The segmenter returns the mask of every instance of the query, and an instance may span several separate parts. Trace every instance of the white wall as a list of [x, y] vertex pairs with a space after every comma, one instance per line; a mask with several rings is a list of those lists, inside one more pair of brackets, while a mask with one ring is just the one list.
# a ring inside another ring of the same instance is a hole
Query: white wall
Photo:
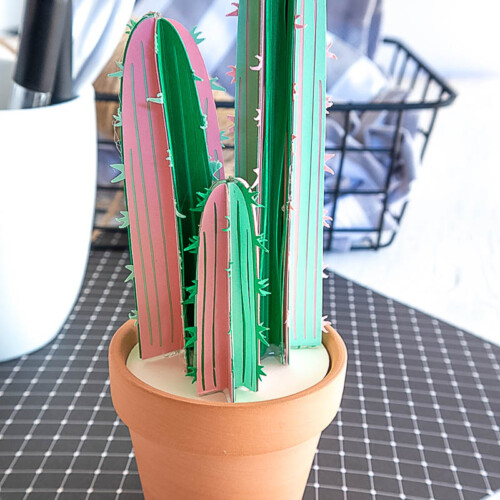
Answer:
[[15, 30], [18, 26], [23, 10], [24, 0], [0, 0], [0, 32], [2, 31]]
[[500, 0], [385, 0], [383, 34], [395, 36], [407, 42], [427, 62], [445, 76], [461, 77], [466, 76], [488, 76], [500, 73]]

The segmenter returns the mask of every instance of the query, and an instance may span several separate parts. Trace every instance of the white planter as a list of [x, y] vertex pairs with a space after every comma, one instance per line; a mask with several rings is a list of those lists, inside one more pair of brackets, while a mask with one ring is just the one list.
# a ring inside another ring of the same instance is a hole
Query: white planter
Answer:
[[[69, 102], [42, 108], [23, 110], [4, 110], [6, 102], [0, 102], [0, 355], [0, 361], [15, 358], [42, 347], [55, 337], [65, 321], [79, 293], [87, 262], [94, 211], [96, 180], [96, 125], [93, 87], [88, 87], [75, 99]], [[0, 65], [0, 81], [2, 86], [10, 82], [5, 63]], [[9, 95], [3, 90], [0, 96]]]

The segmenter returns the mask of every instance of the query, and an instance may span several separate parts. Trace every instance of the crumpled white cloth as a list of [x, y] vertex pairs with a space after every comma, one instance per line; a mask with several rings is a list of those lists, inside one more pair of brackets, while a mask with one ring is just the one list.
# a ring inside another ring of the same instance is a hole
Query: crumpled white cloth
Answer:
[[[334, 204], [334, 197], [332, 193], [340, 176], [340, 190], [357, 190], [354, 194], [339, 195], [335, 209], [334, 229], [378, 228], [382, 215], [384, 200], [384, 195], [363, 195], [358, 192], [370, 190], [385, 190], [391, 161], [391, 152], [346, 152], [341, 172], [340, 167], [341, 154], [337, 155], [327, 163], [336, 175], [325, 174], [325, 206], [328, 215], [332, 215]], [[393, 233], [398, 227], [397, 219], [409, 194], [411, 185], [416, 177], [419, 163], [415, 138], [418, 128], [419, 112], [404, 112], [402, 119], [398, 152], [388, 187], [387, 211], [384, 215], [383, 233], [381, 243], [387, 243]], [[350, 148], [392, 148], [396, 130], [397, 113], [385, 111], [379, 112], [366, 112], [362, 116], [352, 111], [350, 117], [350, 127], [345, 145]], [[372, 244], [376, 242], [378, 234], [374, 232], [336, 232], [332, 250], [349, 251], [353, 245]], [[343, 121], [344, 117], [343, 113], [331, 113], [327, 120], [326, 143], [326, 150], [340, 146], [344, 137]], [[407, 97], [401, 90], [388, 90], [381, 91], [374, 101], [398, 102]]]

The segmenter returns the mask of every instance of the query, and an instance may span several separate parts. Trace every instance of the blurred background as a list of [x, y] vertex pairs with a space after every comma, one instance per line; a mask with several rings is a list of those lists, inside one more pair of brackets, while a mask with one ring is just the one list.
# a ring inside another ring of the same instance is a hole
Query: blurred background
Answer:
[[500, 178], [496, 148], [500, 131], [498, 116], [500, 112], [500, 60], [496, 54], [500, 43], [500, 34], [495, 25], [500, 6], [495, 0], [481, 0], [473, 4], [463, 0], [419, 1], [384, 0], [382, 36], [394, 36], [408, 44], [457, 91], [458, 96], [453, 105], [439, 112], [423, 163], [411, 188], [410, 201], [397, 235], [392, 244], [384, 250], [328, 254], [325, 259], [329, 267], [384, 294], [418, 308], [500, 345], [500, 204], [497, 188]]
[[[500, 345], [500, 205], [496, 191], [500, 178], [496, 150], [499, 134], [500, 34], [496, 24], [500, 7], [496, 0], [479, 0], [472, 5], [464, 0], [419, 1], [405, 0], [328, 1], [331, 50], [338, 58], [328, 60], [328, 90], [334, 107], [330, 108], [327, 135], [327, 152], [337, 155], [327, 161], [335, 176], [326, 178], [326, 210], [330, 227], [325, 230], [325, 265], [339, 274]], [[232, 8], [228, 0], [164, 0], [112, 1], [74, 0], [73, 5], [73, 75], [82, 86], [95, 80], [99, 142], [97, 210], [93, 231], [93, 247], [106, 246], [108, 236], [118, 230], [114, 218], [123, 205], [123, 193], [109, 188], [114, 172], [106, 166], [116, 158], [111, 120], [116, 107], [117, 82], [105, 76], [117, 69], [114, 61], [121, 60], [124, 26], [129, 16], [155, 10], [181, 21], [189, 28], [196, 25], [206, 39], [200, 46], [210, 72], [229, 90], [218, 95], [221, 128], [225, 128], [232, 101], [227, 65], [234, 63], [235, 19], [224, 15]], [[0, 4], [1, 58], [15, 59], [23, 3], [1, 0]], [[230, 170], [231, 138], [226, 143], [226, 160]], [[107, 26], [104, 21], [114, 11], [115, 26]], [[5, 70], [0, 76], [5, 83], [8, 75]], [[90, 48], [101, 47], [97, 54]]]

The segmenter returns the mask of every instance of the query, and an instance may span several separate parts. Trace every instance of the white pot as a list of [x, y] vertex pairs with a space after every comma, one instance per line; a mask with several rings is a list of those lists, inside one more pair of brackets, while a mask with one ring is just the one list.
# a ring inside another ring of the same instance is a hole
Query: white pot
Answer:
[[[40, 348], [54, 338], [64, 323], [79, 293], [87, 262], [94, 212], [96, 181], [96, 125], [93, 87], [88, 86], [75, 100], [61, 104], [36, 109], [8, 110], [5, 102], [0, 102], [0, 355], [0, 361], [15, 358]], [[8, 65], [4, 60], [0, 67], [0, 85], [9, 85]], [[3, 89], [0, 96], [11, 94]]]

